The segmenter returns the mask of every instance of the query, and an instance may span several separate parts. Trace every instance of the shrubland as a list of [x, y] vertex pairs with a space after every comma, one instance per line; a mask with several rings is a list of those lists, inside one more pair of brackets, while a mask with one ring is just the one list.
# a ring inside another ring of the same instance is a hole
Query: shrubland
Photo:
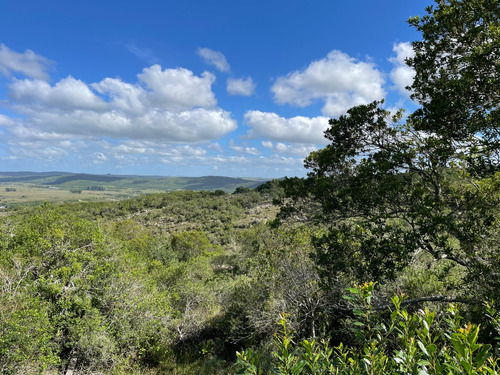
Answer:
[[55, 373], [73, 369], [80, 373], [157, 374], [265, 374], [497, 374], [500, 330], [499, 300], [500, 280], [499, 232], [500, 228], [499, 114], [500, 92], [500, 7], [497, 0], [448, 0], [427, 8], [425, 16], [411, 18], [408, 23], [422, 34], [422, 39], [413, 43], [415, 55], [406, 62], [416, 71], [411, 93], [419, 108], [409, 115], [387, 112], [382, 101], [353, 107], [344, 115], [332, 120], [325, 136], [330, 143], [305, 159], [308, 177], [271, 181], [255, 189], [237, 188], [234, 193], [183, 191], [153, 194], [117, 202], [73, 203], [20, 208], [2, 217], [0, 236], [0, 370], [7, 374]]

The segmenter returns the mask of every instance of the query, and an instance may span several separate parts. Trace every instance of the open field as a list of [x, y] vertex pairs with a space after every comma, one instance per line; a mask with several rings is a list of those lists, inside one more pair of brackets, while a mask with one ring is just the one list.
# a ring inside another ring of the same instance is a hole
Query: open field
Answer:
[[193, 178], [185, 177], [137, 176], [103, 175], [97, 175], [56, 172], [35, 173], [31, 172], [0, 172], [0, 207], [13, 207], [29, 204], [39, 204], [45, 202], [53, 203], [87, 201], [110, 201], [136, 197], [143, 194], [181, 190], [222, 190], [226, 192], [233, 192], [237, 187], [242, 186], [253, 188], [266, 181], [262, 179], [250, 179], [210, 176]]
[[158, 191], [150, 190], [138, 190], [134, 191], [129, 189], [102, 191], [96, 191], [82, 190], [81, 193], [74, 193], [69, 190], [62, 189], [57, 187], [41, 187], [31, 186], [27, 184], [0, 184], [0, 206], [14, 206], [30, 204], [36, 204], [45, 202], [56, 203], [68, 202], [89, 201], [118, 200]]

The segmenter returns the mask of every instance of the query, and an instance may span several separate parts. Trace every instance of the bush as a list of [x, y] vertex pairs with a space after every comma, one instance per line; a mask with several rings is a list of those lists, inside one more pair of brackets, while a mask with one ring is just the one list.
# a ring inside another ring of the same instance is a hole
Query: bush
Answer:
[[[371, 303], [373, 282], [349, 290], [351, 294], [345, 297], [353, 303], [353, 318], [351, 326], [359, 342], [348, 347], [342, 343], [332, 348], [326, 341], [304, 340], [298, 345], [293, 343], [292, 334], [287, 324], [286, 316], [282, 316], [279, 322], [281, 328], [275, 336], [273, 355], [272, 372], [283, 374], [379, 374], [499, 374], [498, 358], [491, 354], [491, 344], [478, 344], [480, 326], [469, 323], [463, 324], [455, 306], [450, 304], [446, 313], [441, 318], [427, 309], [411, 314], [401, 306], [405, 300], [404, 296], [397, 296], [392, 299], [393, 307], [389, 312], [389, 317], [386, 322], [373, 309]], [[258, 354], [250, 349], [237, 354], [237, 366], [240, 374], [261, 374], [268, 370], [261, 367]]]

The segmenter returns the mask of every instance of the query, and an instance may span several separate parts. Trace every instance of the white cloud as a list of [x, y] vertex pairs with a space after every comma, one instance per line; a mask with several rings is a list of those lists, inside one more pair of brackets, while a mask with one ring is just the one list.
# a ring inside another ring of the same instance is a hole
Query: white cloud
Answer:
[[119, 111], [112, 111], [101, 113], [90, 111], [75, 111], [70, 113], [48, 112], [40, 112], [22, 127], [16, 127], [17, 130], [26, 129], [28, 134], [32, 137], [45, 138], [49, 135], [93, 138], [109, 136], [115, 138], [153, 139], [158, 141], [173, 142], [185, 142], [189, 143], [204, 142], [216, 139], [229, 132], [236, 129], [236, 121], [230, 117], [230, 113], [219, 109], [207, 110], [199, 108], [194, 110], [175, 113], [171, 112], [150, 110], [140, 116], [130, 117]]
[[152, 141], [127, 140], [122, 143], [115, 145], [105, 142], [101, 143], [102, 151], [108, 158], [111, 163], [127, 166], [134, 165], [149, 165], [157, 163], [167, 164], [170, 168], [191, 166], [195, 165], [205, 170], [221, 171], [226, 175], [246, 176], [273, 175], [281, 177], [286, 173], [296, 172], [298, 170], [302, 170], [303, 158], [275, 155], [265, 157], [257, 154], [257, 150], [246, 145], [240, 146], [230, 140], [230, 148], [239, 153], [235, 155], [210, 154], [208, 150], [213, 150], [214, 143], [206, 146], [181, 145], [172, 147], [171, 145], [159, 144]]
[[140, 85], [125, 83], [119, 79], [111, 78], [106, 78], [100, 82], [92, 84], [91, 87], [101, 94], [108, 95], [111, 100], [112, 107], [133, 115], [134, 114], [138, 115], [144, 112], [147, 105], [147, 93]]
[[415, 53], [410, 43], [406, 42], [393, 45], [393, 50], [396, 54], [396, 57], [392, 57], [390, 60], [395, 66], [391, 72], [390, 77], [400, 92], [407, 96], [408, 96], [412, 93], [405, 88], [412, 85], [415, 74], [414, 69], [406, 65], [405, 60], [407, 58], [415, 57]]
[[331, 116], [339, 116], [352, 106], [369, 103], [374, 100], [381, 99], [386, 95], [383, 88], [384, 80], [382, 74], [371, 63], [358, 61], [342, 52], [333, 50], [325, 58], [311, 62], [306, 69], [290, 73], [283, 77], [278, 78], [271, 89], [278, 104], [290, 104], [302, 107], [312, 104], [314, 100], [321, 100], [326, 103], [322, 110], [323, 114]]
[[215, 143], [208, 144], [206, 147], [207, 149], [217, 151], [217, 152], [222, 153], [223, 152], [223, 148], [221, 146], [218, 142], [213, 142]]
[[279, 142], [287, 142], [305, 144], [325, 144], [327, 143], [323, 135], [324, 131], [328, 128], [328, 117], [321, 117], [310, 118], [299, 116], [287, 119], [280, 116], [274, 113], [255, 111], [247, 111], [244, 116], [246, 124], [251, 127], [247, 137], [254, 138], [260, 137]]
[[274, 152], [281, 154], [302, 157], [304, 158], [317, 149], [315, 146], [304, 144], [305, 145], [297, 144], [287, 144], [280, 142], [274, 143], [270, 141], [263, 141], [262, 146], [271, 150]]
[[89, 85], [70, 76], [52, 85], [40, 80], [14, 80], [9, 87], [10, 106], [23, 115], [24, 119], [16, 121], [18, 125], [12, 134], [20, 139], [52, 139], [60, 137], [94, 139], [101, 137], [112, 137], [116, 139], [151, 139], [159, 142], [186, 143], [208, 142], [236, 129], [237, 124], [228, 112], [216, 107], [216, 99], [211, 87], [215, 77], [208, 72], [196, 77], [191, 71], [182, 68], [162, 70], [159, 65], [153, 65], [138, 75], [140, 83], [127, 83], [115, 78], [106, 78], [100, 82]]
[[227, 81], [227, 91], [230, 95], [234, 95], [251, 96], [254, 92], [256, 86], [251, 77], [245, 79], [241, 79], [229, 78]]
[[230, 140], [229, 144], [229, 148], [232, 150], [237, 152], [256, 156], [261, 155], [261, 151], [256, 148], [245, 145], [239, 145], [235, 144], [233, 140]]
[[102, 152], [95, 152], [93, 156], [94, 156], [93, 163], [94, 164], [101, 164], [109, 160], [108, 159]]
[[150, 99], [151, 103], [159, 108], [170, 111], [180, 111], [197, 107], [214, 107], [217, 103], [215, 96], [211, 89], [211, 86], [215, 80], [215, 76], [208, 72], [204, 72], [201, 77], [196, 76], [189, 70], [182, 68], [162, 70], [160, 65], [154, 65], [150, 67], [143, 69], [143, 72], [137, 76], [150, 90]]
[[60, 159], [67, 158], [70, 153], [76, 150], [70, 142], [64, 140], [51, 142], [24, 140], [25, 141], [16, 142], [11, 149], [11, 155], [16, 159], [27, 159], [25, 158], [40, 160], [44, 162], [52, 162]]
[[47, 72], [48, 67], [53, 63], [50, 60], [42, 56], [36, 54], [32, 51], [28, 49], [23, 53], [19, 53], [12, 50], [3, 44], [0, 44], [0, 72], [6, 76], [10, 76], [14, 73], [19, 73], [29, 77], [37, 79], [48, 80], [49, 76]]
[[21, 80], [15, 80], [9, 87], [9, 95], [15, 102], [31, 108], [38, 111], [39, 108], [47, 108], [63, 110], [65, 111], [78, 109], [101, 110], [106, 108], [106, 103], [93, 93], [85, 83], [70, 76], [52, 86], [47, 82], [40, 80], [31, 80], [27, 79]]
[[195, 156], [203, 156], [208, 152], [203, 148], [198, 146], [186, 145], [172, 147], [171, 145], [162, 145], [152, 141], [145, 141], [129, 140], [116, 146], [108, 144], [104, 146], [107, 153], [116, 156], [120, 154], [123, 155], [138, 155], [159, 156], [166, 157], [175, 156], [173, 157], [186, 156], [192, 157]]
[[95, 153], [94, 154], [95, 159], [101, 161], [105, 161], [109, 159], [101, 152], [97, 152]]
[[207, 64], [215, 66], [219, 71], [224, 72], [230, 72], [230, 66], [225, 57], [221, 52], [212, 50], [208, 48], [198, 48], [197, 52], [203, 59]]
[[2, 114], [0, 114], [0, 126], [11, 126], [15, 125], [15, 121], [9, 117]]

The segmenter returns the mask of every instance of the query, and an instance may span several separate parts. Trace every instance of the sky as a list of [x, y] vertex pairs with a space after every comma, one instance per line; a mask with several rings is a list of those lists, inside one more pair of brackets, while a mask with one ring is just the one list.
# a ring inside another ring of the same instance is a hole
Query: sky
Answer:
[[323, 135], [330, 118], [337, 118], [353, 106], [383, 99], [387, 109], [405, 108], [408, 112], [416, 108], [405, 87], [412, 83], [413, 72], [403, 61], [412, 54], [411, 43], [421, 36], [405, 22], [410, 16], [423, 15], [430, 1], [402, 0], [307, 0], [203, 0], [97, 0], [1, 0], [0, 5], [0, 171], [60, 171], [80, 173], [179, 176], [220, 176], [273, 178], [307, 175], [302, 162], [309, 153], [327, 145]]

